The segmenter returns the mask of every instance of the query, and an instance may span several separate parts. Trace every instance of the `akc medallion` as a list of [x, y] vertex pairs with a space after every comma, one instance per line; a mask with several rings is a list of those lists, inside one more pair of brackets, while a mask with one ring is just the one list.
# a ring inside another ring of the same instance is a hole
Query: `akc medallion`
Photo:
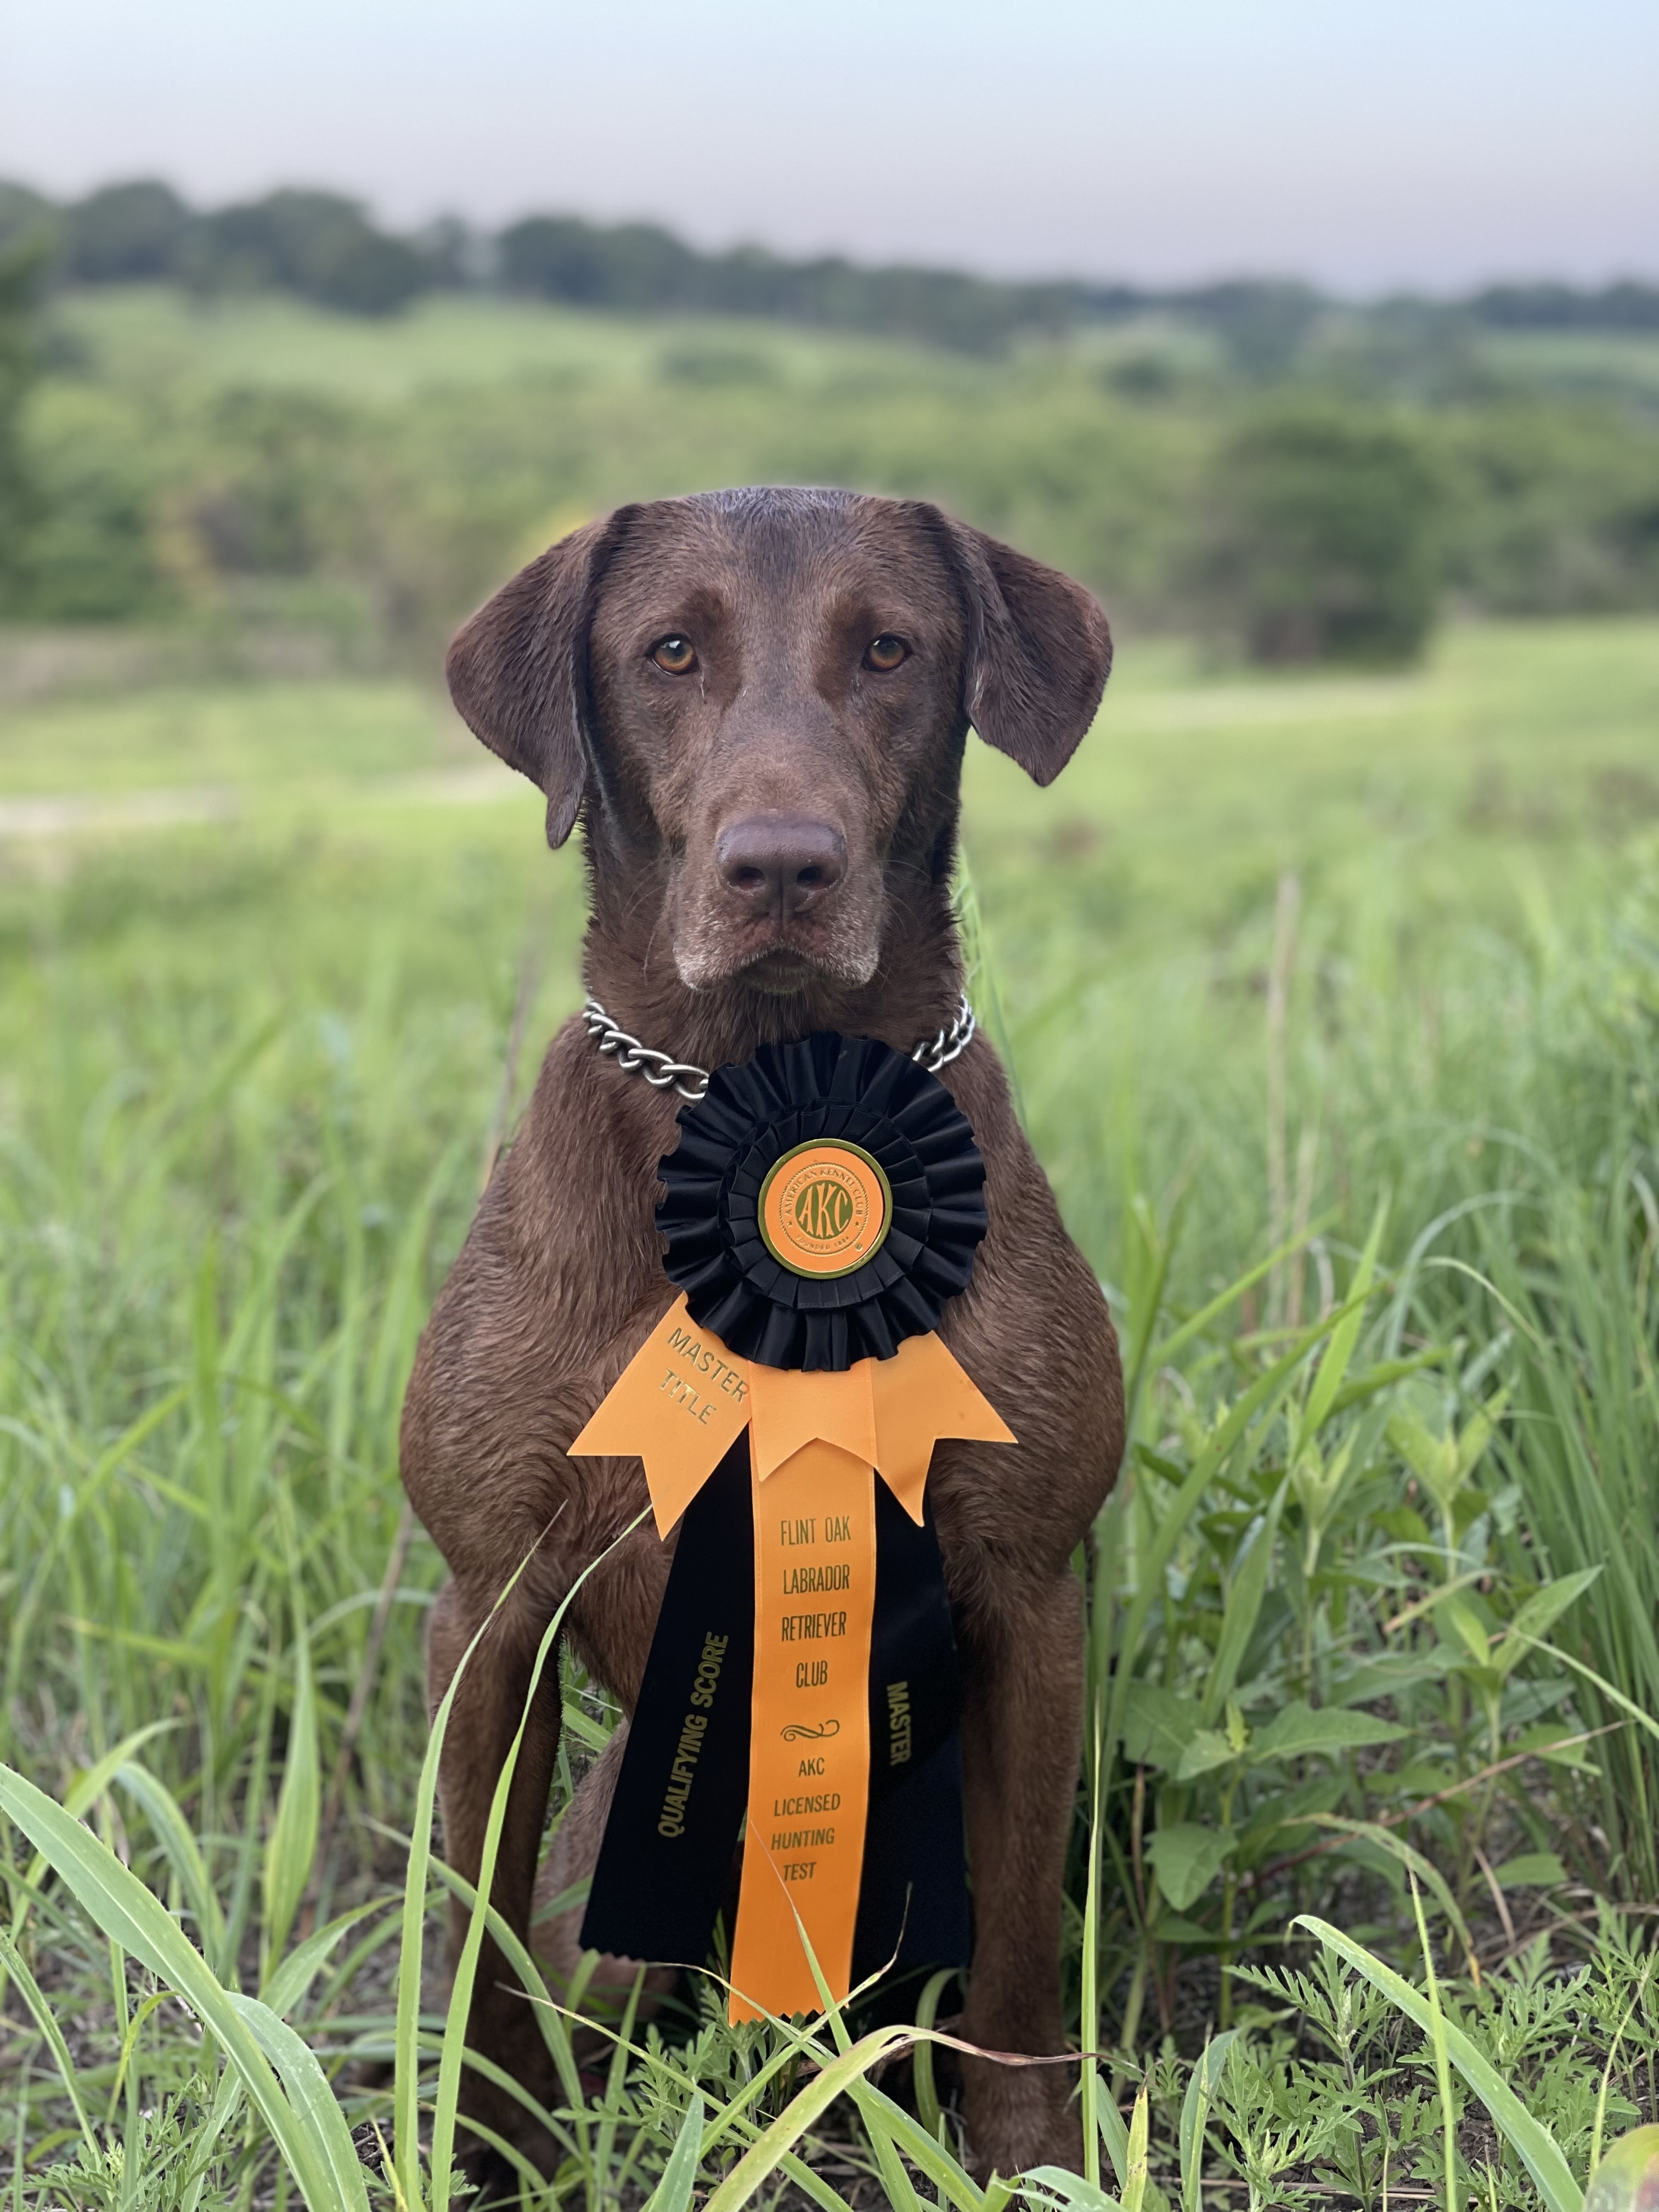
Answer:
[[881, 1164], [860, 1146], [843, 1141], [809, 1143], [794, 1147], [769, 1170], [760, 1191], [759, 1224], [762, 1237], [773, 1257], [797, 1274], [823, 1278], [850, 1274], [878, 1250], [885, 1239], [891, 1218], [891, 1191]]
[[947, 1087], [908, 1055], [876, 1041], [822, 1032], [787, 1046], [762, 1046], [749, 1062], [715, 1070], [704, 1098], [679, 1113], [680, 1144], [660, 1166], [665, 1194], [657, 1210], [669, 1280], [687, 1292], [691, 1316], [738, 1355], [780, 1369], [842, 1372], [862, 1358], [890, 1358], [907, 1338], [938, 1328], [946, 1301], [968, 1287], [976, 1249], [987, 1231], [983, 1163], [969, 1124]]

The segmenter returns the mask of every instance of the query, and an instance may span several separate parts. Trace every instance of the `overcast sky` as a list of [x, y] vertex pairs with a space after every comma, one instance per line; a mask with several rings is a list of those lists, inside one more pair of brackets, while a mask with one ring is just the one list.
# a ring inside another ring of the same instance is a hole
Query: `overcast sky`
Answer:
[[911, 258], [1021, 274], [1064, 271], [1166, 283], [1243, 271], [1300, 274], [1345, 290], [1456, 287], [1492, 276], [1659, 275], [1659, 0], [7, 0], [0, 11], [0, 171], [59, 193], [135, 173], [161, 174], [208, 202], [304, 180], [349, 190], [398, 223], [449, 210], [489, 223], [538, 208], [661, 219], [706, 245], [756, 239], [780, 248]]

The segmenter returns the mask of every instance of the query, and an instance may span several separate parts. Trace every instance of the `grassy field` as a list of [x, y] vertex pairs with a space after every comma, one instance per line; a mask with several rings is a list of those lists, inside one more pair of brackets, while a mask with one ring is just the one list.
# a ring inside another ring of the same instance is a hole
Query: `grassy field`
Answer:
[[75, 294], [57, 310], [58, 328], [96, 374], [138, 386], [275, 387], [326, 392], [372, 404], [439, 389], [478, 389], [544, 379], [555, 384], [601, 379], [609, 386], [650, 384], [666, 371], [690, 380], [784, 381], [814, 386], [839, 376], [879, 371], [933, 384], [954, 374], [965, 386], [997, 380], [999, 370], [890, 339], [868, 339], [738, 318], [629, 318], [493, 298], [434, 295], [415, 304], [389, 333], [386, 325], [277, 297], [198, 302], [168, 289], [143, 286]]
[[[1005, 1048], [1072, 1229], [1112, 1290], [1136, 1388], [1133, 1455], [1090, 1556], [1092, 1754], [1079, 1808], [1068, 1966], [1091, 2176], [1029, 2184], [1030, 2203], [1572, 2205], [1602, 2145], [1658, 2110], [1650, 1916], [1659, 1905], [1659, 626], [1636, 622], [1453, 629], [1412, 677], [1285, 681], [1216, 673], [1177, 642], [1127, 638], [1106, 711], [1079, 761], [1047, 795], [978, 748], [969, 763], [964, 898], [980, 1008]], [[416, 1335], [545, 1036], [578, 1000], [579, 862], [544, 848], [537, 795], [482, 759], [434, 697], [408, 684], [342, 680], [58, 691], [9, 708], [0, 732], [0, 2134], [19, 2206], [441, 2203], [458, 2040], [434, 1956], [441, 1878], [423, 1856], [419, 1628], [439, 1568], [422, 1537], [397, 1562], [396, 1413]], [[603, 2099], [555, 2115], [568, 2162], [528, 2203], [770, 2199], [1001, 2211], [959, 2163], [945, 2070], [860, 2044], [836, 2102], [807, 2109], [835, 2034], [722, 2030], [708, 2013], [619, 2058]], [[356, 2167], [312, 2051], [353, 2124], [395, 2138], [396, 2180]], [[605, 1701], [568, 1670], [567, 1761], [603, 1739]]]
[[[736, 318], [632, 318], [486, 296], [433, 295], [417, 302], [391, 327], [276, 296], [197, 301], [164, 287], [108, 287], [70, 295], [53, 310], [59, 354], [98, 374], [138, 386], [271, 386], [324, 392], [364, 402], [399, 400], [434, 388], [501, 386], [534, 378], [649, 383], [667, 372], [685, 380], [783, 382], [811, 388], [854, 377], [984, 388], [1006, 383], [1023, 359], [1061, 354], [1109, 370], [1155, 356], [1184, 376], [1218, 380], [1224, 367], [1218, 341], [1195, 325], [1152, 313], [1079, 331], [1057, 349], [1051, 341], [1027, 340], [1012, 362], [953, 357], [902, 342]], [[1463, 335], [1467, 356], [1516, 389], [1626, 398], [1650, 406], [1659, 398], [1659, 343], [1646, 334], [1491, 332]], [[1314, 350], [1321, 360], [1352, 349], [1352, 334], [1336, 325]]]

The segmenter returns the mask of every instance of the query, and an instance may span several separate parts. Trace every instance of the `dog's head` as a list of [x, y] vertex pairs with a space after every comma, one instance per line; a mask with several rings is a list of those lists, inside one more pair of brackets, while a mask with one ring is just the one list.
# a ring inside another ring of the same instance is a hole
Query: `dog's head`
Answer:
[[452, 696], [475, 734], [547, 793], [549, 842], [557, 846], [583, 817], [598, 908], [694, 990], [738, 980], [769, 994], [866, 984], [947, 882], [953, 860], [962, 749], [969, 726], [1045, 785], [1060, 771], [1093, 719], [1111, 661], [1108, 623], [1093, 598], [1067, 578], [922, 504], [829, 491], [750, 489], [627, 507], [563, 539], [506, 585], [459, 633], [447, 659]]

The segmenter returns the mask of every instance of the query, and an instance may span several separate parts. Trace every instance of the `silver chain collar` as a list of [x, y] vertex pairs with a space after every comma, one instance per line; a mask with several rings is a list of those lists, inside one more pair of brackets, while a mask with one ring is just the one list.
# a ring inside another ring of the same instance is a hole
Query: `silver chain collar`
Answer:
[[[590, 1036], [602, 1054], [614, 1055], [621, 1069], [641, 1073], [648, 1084], [659, 1090], [671, 1088], [692, 1103], [702, 1100], [710, 1081], [709, 1073], [646, 1045], [621, 1028], [594, 997], [586, 998], [581, 1015]], [[976, 1018], [965, 992], [951, 1022], [933, 1036], [918, 1041], [909, 1056], [931, 1073], [936, 1073], [963, 1052], [975, 1034]]]

